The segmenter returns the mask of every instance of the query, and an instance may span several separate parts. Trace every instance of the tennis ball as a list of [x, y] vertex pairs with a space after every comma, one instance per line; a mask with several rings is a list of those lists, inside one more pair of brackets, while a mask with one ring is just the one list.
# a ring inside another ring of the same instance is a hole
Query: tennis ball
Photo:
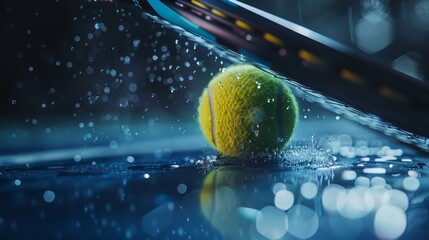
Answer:
[[[313, 226], [318, 226], [316, 212], [323, 212], [322, 199], [322, 193], [333, 173], [319, 172], [323, 175], [299, 171], [274, 171], [270, 168], [262, 167], [245, 167], [238, 165], [223, 165], [213, 170], [205, 176], [199, 195], [199, 206], [202, 214], [215, 230], [227, 239], [289, 239], [280, 235], [287, 229], [289, 234], [302, 239], [311, 237], [315, 232]], [[310, 182], [317, 183], [317, 194], [310, 203], [301, 193], [302, 186]], [[305, 234], [301, 231], [303, 226], [294, 224], [300, 222], [300, 219], [308, 221], [309, 225]], [[294, 196], [292, 205], [285, 205], [284, 193]], [[277, 208], [274, 215], [263, 213], [267, 206], [272, 209], [274, 204]], [[285, 214], [286, 208], [288, 212], [289, 224], [285, 225], [280, 214]], [[299, 210], [309, 207], [314, 210], [304, 211]], [[275, 222], [268, 223], [264, 215]], [[304, 202], [309, 203], [307, 207], [300, 205]]]
[[[272, 198], [266, 198], [260, 196], [271, 196], [272, 194], [270, 186], [271, 182], [266, 182], [267, 174], [261, 174], [261, 170], [258, 171], [238, 169], [234, 169], [221, 167], [209, 173], [205, 179], [200, 193], [199, 200], [201, 212], [207, 221], [220, 233], [230, 239], [254, 239], [255, 237], [250, 234], [256, 218], [256, 213], [253, 219], [242, 212], [243, 210], [247, 212], [253, 210], [252, 212], [257, 213], [257, 211], [272, 202]], [[258, 186], [260, 184], [263, 186]]]
[[281, 80], [270, 74], [251, 65], [232, 65], [217, 75], [212, 79], [200, 98], [200, 104], [198, 110], [200, 127], [206, 138], [214, 148], [227, 157], [249, 157], [264, 153], [270, 153], [280, 149], [288, 143], [292, 135], [297, 122], [298, 108], [295, 98], [287, 86]]

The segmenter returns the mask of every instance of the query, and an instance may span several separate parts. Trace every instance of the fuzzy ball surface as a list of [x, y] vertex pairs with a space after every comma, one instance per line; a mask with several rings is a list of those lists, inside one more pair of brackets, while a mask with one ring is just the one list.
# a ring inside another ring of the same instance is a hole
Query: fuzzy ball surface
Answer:
[[227, 68], [212, 79], [200, 98], [200, 104], [198, 110], [199, 122], [203, 133], [212, 146], [225, 156], [230, 157], [250, 157], [262, 153], [269, 153], [283, 148], [291, 139], [298, 117], [298, 108], [295, 98], [288, 87], [280, 79], [254, 66], [245, 64], [246, 65], [234, 65]]

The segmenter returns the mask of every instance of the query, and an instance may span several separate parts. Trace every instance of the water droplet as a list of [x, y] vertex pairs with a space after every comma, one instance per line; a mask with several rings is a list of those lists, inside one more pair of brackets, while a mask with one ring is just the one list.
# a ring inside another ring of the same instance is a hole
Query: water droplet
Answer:
[[135, 159], [134, 158], [133, 156], [128, 156], [126, 160], [128, 161], [126, 162], [133, 163]]
[[253, 131], [255, 135], [255, 137], [257, 137], [259, 136], [259, 130], [255, 130]]
[[14, 183], [16, 186], [20, 186], [21, 184], [21, 180], [20, 179], [16, 179], [14, 182]]
[[187, 191], [187, 185], [182, 183], [177, 186], [177, 191], [181, 194], [185, 194]]
[[288, 219], [285, 212], [279, 209], [272, 206], [266, 206], [260, 210], [257, 214], [256, 221], [256, 228], [259, 233], [267, 238], [272, 239], [279, 239], [283, 237], [286, 233], [288, 229]]
[[54, 201], [55, 199], [55, 193], [52, 191], [49, 190], [45, 191], [43, 195], [43, 199], [48, 203], [50, 203]]
[[294, 201], [294, 197], [293, 193], [287, 190], [280, 190], [276, 193], [275, 197], [274, 202], [275, 200], [275, 206], [280, 209], [283, 210], [288, 210], [293, 205]]
[[112, 140], [109, 145], [110, 148], [113, 149], [117, 149], [118, 147], [118, 142], [114, 140]]
[[81, 155], [77, 154], [73, 156], [75, 157], [73, 158], [75, 162], [80, 162], [81, 160]]

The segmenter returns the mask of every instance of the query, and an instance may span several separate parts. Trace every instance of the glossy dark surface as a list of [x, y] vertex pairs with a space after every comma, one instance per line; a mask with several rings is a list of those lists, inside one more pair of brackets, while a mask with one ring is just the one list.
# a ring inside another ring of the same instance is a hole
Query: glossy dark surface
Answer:
[[[2, 171], [1, 178], [2, 189], [0, 195], [2, 199], [0, 233], [5, 239], [42, 238], [59, 239], [82, 238], [86, 239], [97, 238], [115, 239], [119, 238], [142, 239], [174, 239], [178, 238], [241, 239], [272, 237], [301, 238], [374, 238], [378, 235], [381, 239], [390, 231], [400, 228], [399, 233], [394, 233], [394, 237], [424, 239], [428, 222], [428, 201], [427, 170], [401, 168], [392, 170], [385, 174], [365, 174], [360, 167], [350, 166], [329, 170], [302, 169], [252, 168], [241, 166], [222, 167], [207, 174], [192, 164], [179, 162], [179, 166], [140, 163], [145, 157], [137, 157], [134, 164], [127, 163], [124, 159], [109, 162], [104, 159], [94, 166], [89, 163], [70, 166], [55, 166], [16, 171]], [[411, 176], [421, 184], [416, 191], [404, 190], [403, 181]], [[310, 199], [303, 198], [302, 185], [309, 184], [317, 187], [317, 194]], [[283, 195], [286, 211], [274, 207], [276, 196], [273, 191], [277, 191], [280, 204]], [[267, 225], [270, 219], [276, 223], [287, 215], [288, 226]], [[358, 180], [343, 178], [346, 171], [355, 172]], [[395, 210], [393, 217], [383, 212], [383, 208]], [[342, 208], [336, 209], [335, 203], [346, 201]], [[377, 166], [387, 168], [388, 162]], [[292, 194], [295, 200], [286, 199]], [[264, 215], [265, 221], [257, 219]], [[351, 195], [354, 199], [344, 200]], [[374, 220], [377, 214], [382, 216]]]
[[[187, 238], [196, 239], [317, 239], [324, 238], [345, 239], [377, 239], [425, 239], [429, 215], [428, 155], [397, 144], [383, 136], [346, 122], [349, 133], [340, 135], [322, 135], [294, 142], [276, 158], [242, 159], [241, 164], [235, 159], [223, 158], [211, 150], [202, 148], [190, 151], [178, 148], [172, 139], [161, 140], [153, 152], [141, 154], [132, 146], [122, 145], [112, 153], [124, 151], [129, 154], [109, 157], [104, 150], [97, 150], [100, 157], [85, 155], [92, 151], [89, 147], [79, 155], [71, 156], [66, 152], [57, 151], [62, 161], [45, 158], [39, 152], [40, 160], [29, 163], [20, 162], [26, 155], [7, 155], [2, 160], [9, 163], [0, 168], [0, 195], [2, 202], [0, 209], [0, 236], [5, 239], [20, 239], [33, 237], [55, 239], [90, 238], [169, 239]], [[300, 128], [316, 133], [318, 128], [335, 130], [335, 122], [319, 120], [317, 126], [309, 122], [301, 123]], [[184, 138], [188, 147], [202, 142], [198, 137], [192, 140]], [[149, 143], [141, 142], [142, 148]], [[302, 132], [296, 139], [306, 134]]]

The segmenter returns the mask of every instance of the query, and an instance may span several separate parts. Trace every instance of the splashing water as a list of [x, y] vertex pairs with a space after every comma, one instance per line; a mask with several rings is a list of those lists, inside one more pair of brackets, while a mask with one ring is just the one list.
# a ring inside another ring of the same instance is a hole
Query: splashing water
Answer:
[[330, 146], [327, 146], [327, 143], [318, 139], [313, 135], [309, 144], [301, 145], [293, 145], [288, 149], [283, 150], [280, 155], [281, 161], [281, 166], [303, 166], [311, 168], [319, 168], [332, 166], [335, 164], [336, 158], [333, 154]]
[[317, 140], [313, 134], [310, 143], [302, 145], [297, 143], [289, 147], [289, 149], [282, 149], [281, 151], [268, 154], [259, 154], [252, 157], [244, 158], [234, 158], [211, 155], [200, 157], [200, 160], [196, 161], [197, 167], [204, 172], [212, 170], [217, 167], [227, 165], [237, 165], [260, 166], [273, 166], [281, 168], [297, 167], [303, 167], [311, 169], [325, 168], [335, 166], [337, 158], [334, 156], [331, 148], [325, 141]]

